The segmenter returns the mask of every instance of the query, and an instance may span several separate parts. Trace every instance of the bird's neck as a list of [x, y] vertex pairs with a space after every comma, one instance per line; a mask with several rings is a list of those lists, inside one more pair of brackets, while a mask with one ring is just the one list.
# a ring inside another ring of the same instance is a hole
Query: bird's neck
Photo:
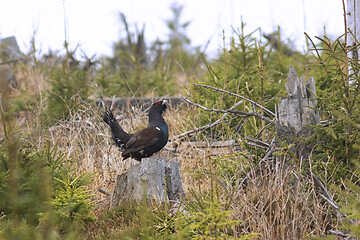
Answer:
[[147, 126], [157, 126], [166, 125], [166, 123], [164, 119], [161, 114], [150, 114], [149, 117], [149, 125]]

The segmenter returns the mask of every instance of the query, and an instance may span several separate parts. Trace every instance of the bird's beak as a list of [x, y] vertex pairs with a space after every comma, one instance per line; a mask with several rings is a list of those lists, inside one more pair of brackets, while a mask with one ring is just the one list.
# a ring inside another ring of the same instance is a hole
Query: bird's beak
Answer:
[[163, 101], [161, 102], [166, 103], [168, 102], [164, 99], [169, 96], [164, 96], [157, 100], [158, 101]]

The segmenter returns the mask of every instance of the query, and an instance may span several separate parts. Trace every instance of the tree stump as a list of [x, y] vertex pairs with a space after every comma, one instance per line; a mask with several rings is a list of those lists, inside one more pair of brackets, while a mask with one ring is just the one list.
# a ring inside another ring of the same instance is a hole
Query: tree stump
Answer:
[[[320, 123], [319, 113], [314, 109], [317, 103], [316, 96], [315, 81], [312, 76], [305, 84], [305, 77], [299, 78], [294, 67], [290, 66], [288, 77], [288, 83], [285, 83], [288, 96], [284, 98], [282, 98], [278, 106], [278, 121], [276, 125], [276, 135], [283, 141], [285, 141], [290, 144], [296, 142], [299, 137], [309, 137], [313, 132], [312, 130], [305, 125], [314, 125]], [[307, 158], [310, 149], [303, 144], [297, 143], [295, 151], [299, 157]]]
[[155, 199], [158, 201], [179, 200], [184, 197], [184, 191], [182, 185], [180, 174], [179, 164], [171, 161], [160, 158], [145, 158], [140, 163], [129, 168], [127, 172], [117, 176], [116, 182], [114, 188], [112, 195], [111, 193], [110, 207], [114, 207], [119, 205], [123, 202], [132, 201], [140, 202], [144, 196], [144, 187], [146, 187], [146, 199]]
[[305, 84], [305, 79], [298, 76], [294, 67], [290, 66], [289, 73], [287, 73], [288, 81], [285, 85], [288, 96], [281, 99], [277, 109], [275, 128], [277, 137], [273, 138], [266, 153], [254, 170], [255, 171], [249, 173], [242, 181], [241, 188], [247, 185], [248, 179], [255, 175], [253, 174], [266, 176], [270, 172], [275, 172], [277, 175], [286, 173], [285, 169], [292, 168], [296, 168], [296, 166], [292, 163], [288, 157], [281, 156], [274, 154], [278, 149], [282, 147], [282, 143], [285, 142], [289, 145], [293, 145], [290, 149], [300, 161], [309, 159], [309, 155], [314, 148], [300, 138], [308, 138], [313, 132], [312, 128], [305, 126], [308, 125], [314, 125], [320, 123], [319, 113], [315, 109], [317, 103], [316, 96], [315, 81], [312, 76]]
[[[285, 86], [289, 97], [281, 99], [278, 108], [278, 121], [276, 127], [276, 133], [279, 138], [294, 146], [291, 150], [295, 153], [300, 162], [308, 161], [313, 148], [314, 147], [304, 143], [304, 141], [298, 140], [300, 136], [306, 138], [313, 134], [313, 130], [305, 125], [314, 125], [320, 123], [319, 113], [315, 109], [317, 103], [316, 96], [315, 81], [312, 77], [305, 83], [305, 78], [299, 78], [294, 68], [291, 65], [288, 75], [288, 82]], [[300, 164], [299, 168], [305, 167], [306, 173], [309, 177], [311, 177], [320, 197], [330, 204], [330, 205], [338, 215], [347, 217], [347, 215], [339, 211], [339, 208], [334, 201], [319, 177], [314, 174], [308, 166], [303, 166]], [[284, 165], [289, 165], [289, 163], [285, 163]]]
[[314, 109], [317, 103], [316, 96], [315, 81], [313, 77], [310, 78], [306, 84], [304, 78], [299, 78], [296, 72], [294, 67], [290, 66], [290, 69], [288, 75], [288, 83], [285, 83], [288, 96], [289, 97], [281, 99], [278, 108], [278, 115], [279, 125], [283, 127], [284, 126], [291, 128], [294, 133], [299, 133], [303, 128], [307, 124], [315, 124], [319, 123], [319, 115]]

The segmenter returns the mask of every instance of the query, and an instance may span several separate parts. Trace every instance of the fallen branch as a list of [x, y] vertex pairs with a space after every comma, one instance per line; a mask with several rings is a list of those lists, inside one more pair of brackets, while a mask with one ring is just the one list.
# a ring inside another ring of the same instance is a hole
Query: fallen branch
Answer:
[[349, 234], [343, 233], [338, 231], [330, 230], [329, 229], [328, 233], [331, 234], [342, 237], [346, 238], [349, 237]]
[[252, 177], [259, 168], [261, 168], [261, 165], [265, 163], [267, 161], [271, 161], [272, 159], [272, 155], [275, 151], [275, 139], [277, 138], [273, 138], [265, 155], [259, 162], [255, 167], [254, 169], [251, 169], [241, 181], [239, 188], [242, 189], [244, 185], [246, 188], [248, 179]]
[[101, 193], [106, 194], [104, 195], [110, 196], [110, 193], [108, 192], [104, 189], [100, 187], [99, 186], [97, 190]]
[[315, 174], [311, 173], [310, 173], [316, 187], [321, 190], [322, 194], [319, 194], [319, 196], [325, 200], [335, 211], [340, 217], [344, 217], [348, 219], [351, 224], [355, 224], [353, 220], [351, 219], [349, 219], [347, 214], [340, 212], [339, 207], [333, 200], [331, 196], [329, 194], [327, 190], [320, 180]]
[[246, 142], [244, 143], [248, 145], [256, 148], [267, 149], [267, 148], [257, 144], [248, 142]]
[[[270, 145], [269, 144], [259, 140], [250, 138], [251, 137], [247, 137], [246, 140], [247, 140], [254, 143], [256, 145], [260, 148], [267, 149], [269, 149]], [[248, 142], [247, 144], [249, 144]]]

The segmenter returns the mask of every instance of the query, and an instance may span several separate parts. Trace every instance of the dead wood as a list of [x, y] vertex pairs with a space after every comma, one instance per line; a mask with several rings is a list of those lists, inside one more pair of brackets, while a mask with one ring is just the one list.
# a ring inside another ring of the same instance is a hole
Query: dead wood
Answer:
[[[179, 164], [175, 162], [170, 161], [160, 158], [145, 158], [140, 163], [129, 168], [126, 173], [117, 176], [116, 182], [110, 200], [110, 207], [114, 207], [119, 205], [123, 202], [134, 201], [140, 202], [144, 198], [150, 200], [154, 199], [161, 202], [167, 200], [165, 201], [175, 200], [173, 201], [181, 200], [184, 196], [184, 192], [180, 175]], [[144, 197], [144, 192], [146, 193]]]
[[[269, 123], [269, 125], [275, 125], [276, 137], [272, 139], [272, 143], [266, 143], [257, 139], [247, 138], [245, 143], [254, 147], [266, 149], [266, 154], [254, 168], [242, 179], [240, 189], [246, 188], [247, 182], [254, 176], [260, 174], [264, 177], [270, 171], [275, 173], [276, 177], [281, 177], [285, 169], [290, 169], [296, 180], [300, 180], [297, 174], [301, 172], [293, 162], [286, 156], [275, 154], [279, 149], [283, 148], [284, 143], [288, 146], [292, 146], [287, 151], [292, 154], [301, 161], [310, 161], [313, 147], [299, 140], [301, 138], [307, 138], [313, 134], [313, 130], [308, 125], [320, 124], [320, 119], [319, 114], [316, 110], [316, 95], [315, 80], [311, 77], [306, 83], [304, 78], [298, 76], [294, 68], [290, 66], [288, 77], [288, 81], [285, 85], [288, 95], [281, 99], [275, 114], [259, 104], [243, 96], [228, 91], [205, 85], [199, 84], [194, 84], [197, 86], [210, 89], [232, 95], [242, 99], [228, 109], [223, 109], [209, 108], [193, 102], [185, 97], [181, 96], [187, 103], [207, 111], [215, 112], [223, 114], [216, 123], [223, 121], [224, 117], [230, 114], [245, 117], [255, 116]], [[310, 168], [304, 170], [308, 173], [304, 177], [310, 180], [314, 185], [318, 195], [330, 205], [340, 218], [348, 216], [341, 212], [319, 177], [312, 173]], [[251, 112], [238, 111], [234, 109], [244, 101], [247, 101], [252, 104], [254, 110]], [[267, 116], [261, 114], [256, 112], [256, 108], [260, 108]], [[206, 130], [214, 125], [210, 124], [206, 126]], [[275, 120], [269, 119], [275, 116]]]

